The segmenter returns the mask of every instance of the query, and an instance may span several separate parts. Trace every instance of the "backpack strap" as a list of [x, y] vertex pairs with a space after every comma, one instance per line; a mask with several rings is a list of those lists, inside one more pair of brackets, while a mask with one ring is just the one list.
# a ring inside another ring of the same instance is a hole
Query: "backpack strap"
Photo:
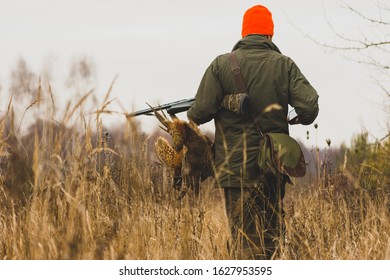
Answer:
[[235, 51], [232, 51], [234, 52], [229, 53], [229, 58], [231, 65], [231, 70], [237, 85], [240, 93], [248, 93], [245, 83], [243, 79], [238, 61], [237, 56]]
[[[238, 86], [239, 93], [244, 93], [248, 94], [248, 91], [244, 81], [238, 61], [237, 56], [235, 51], [233, 51], [229, 53], [229, 58], [231, 65], [231, 71], [233, 75], [236, 82], [237, 88]], [[250, 103], [248, 107], [249, 111], [249, 115], [253, 122], [256, 129], [261, 137], [263, 137], [263, 133], [261, 132], [260, 128], [256, 122], [255, 119], [255, 115]]]

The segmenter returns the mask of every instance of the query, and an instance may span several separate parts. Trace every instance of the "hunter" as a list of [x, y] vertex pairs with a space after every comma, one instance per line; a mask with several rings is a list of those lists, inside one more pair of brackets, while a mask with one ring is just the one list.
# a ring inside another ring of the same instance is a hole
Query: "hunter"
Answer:
[[259, 167], [258, 161], [259, 151], [265, 133], [276, 133], [289, 134], [289, 126], [287, 118], [289, 105], [295, 109], [300, 124], [308, 125], [314, 122], [319, 110], [317, 93], [291, 58], [284, 56], [272, 41], [274, 33], [274, 25], [271, 12], [265, 6], [257, 5], [247, 10], [243, 16], [242, 31], [242, 39], [237, 42], [232, 51], [236, 54], [236, 59], [249, 96], [249, 108], [247, 114], [238, 114], [220, 106], [225, 95], [240, 93], [239, 87], [232, 71], [232, 61], [228, 53], [217, 56], [205, 72], [198, 89], [194, 103], [187, 113], [188, 119], [199, 125], [214, 119], [215, 127], [214, 160], [216, 168], [216, 184], [224, 190], [226, 212], [232, 237], [232, 243], [229, 247], [233, 258], [240, 259], [270, 259], [278, 257], [278, 249], [284, 234], [282, 201], [285, 194], [285, 186], [289, 177], [280, 173], [264, 173]]

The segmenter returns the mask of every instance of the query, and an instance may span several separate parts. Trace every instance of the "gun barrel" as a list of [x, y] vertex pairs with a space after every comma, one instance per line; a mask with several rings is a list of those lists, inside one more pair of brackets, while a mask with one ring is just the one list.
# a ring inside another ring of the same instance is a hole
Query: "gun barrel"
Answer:
[[195, 101], [194, 97], [193, 99], [188, 99], [180, 101], [180, 103], [172, 105], [171, 107], [167, 108], [167, 110], [168, 114], [172, 114], [171, 115], [189, 110], [191, 106], [192, 106]]
[[127, 118], [129, 118], [141, 115], [153, 115], [154, 110], [155, 111], [160, 111], [166, 109], [169, 114], [175, 114], [181, 112], [187, 111], [192, 105], [195, 101], [195, 98], [191, 98], [189, 99], [185, 99], [153, 107], [151, 107], [147, 109], [140, 110], [132, 113], [127, 114]]
[[155, 111], [157, 111], [169, 108], [169, 105], [168, 107], [163, 105], [159, 106], [153, 107], [146, 109], [141, 110], [131, 113], [127, 114], [127, 116], [128, 118], [137, 116], [142, 115], [153, 115], [152, 113]]

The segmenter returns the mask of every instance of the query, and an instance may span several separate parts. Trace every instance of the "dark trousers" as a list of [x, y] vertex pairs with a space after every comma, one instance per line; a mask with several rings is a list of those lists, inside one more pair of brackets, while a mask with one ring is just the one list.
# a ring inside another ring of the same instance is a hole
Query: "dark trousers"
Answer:
[[283, 222], [283, 213], [282, 200], [284, 196], [286, 180], [283, 176], [278, 177], [271, 175], [261, 177], [258, 183], [241, 188], [237, 187], [224, 188], [226, 207], [226, 211], [232, 236], [232, 240], [230, 247], [232, 257], [236, 259], [269, 259], [274, 258], [277, 253], [277, 249], [284, 233]]

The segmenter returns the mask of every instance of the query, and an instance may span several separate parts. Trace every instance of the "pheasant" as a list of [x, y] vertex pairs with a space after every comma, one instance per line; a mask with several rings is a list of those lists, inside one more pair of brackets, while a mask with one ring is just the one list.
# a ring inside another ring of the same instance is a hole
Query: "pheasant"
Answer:
[[200, 189], [200, 182], [213, 175], [212, 154], [212, 150], [213, 143], [206, 135], [202, 134], [198, 127], [194, 123], [181, 120], [174, 115], [170, 115], [170, 120], [165, 114], [154, 111], [156, 117], [162, 125], [160, 128], [169, 134], [172, 139], [172, 145], [164, 138], [160, 136], [155, 143], [155, 149], [157, 157], [168, 167], [173, 169], [174, 175], [174, 188], [181, 189], [182, 185], [190, 189], [194, 190], [195, 194], [198, 194]]

